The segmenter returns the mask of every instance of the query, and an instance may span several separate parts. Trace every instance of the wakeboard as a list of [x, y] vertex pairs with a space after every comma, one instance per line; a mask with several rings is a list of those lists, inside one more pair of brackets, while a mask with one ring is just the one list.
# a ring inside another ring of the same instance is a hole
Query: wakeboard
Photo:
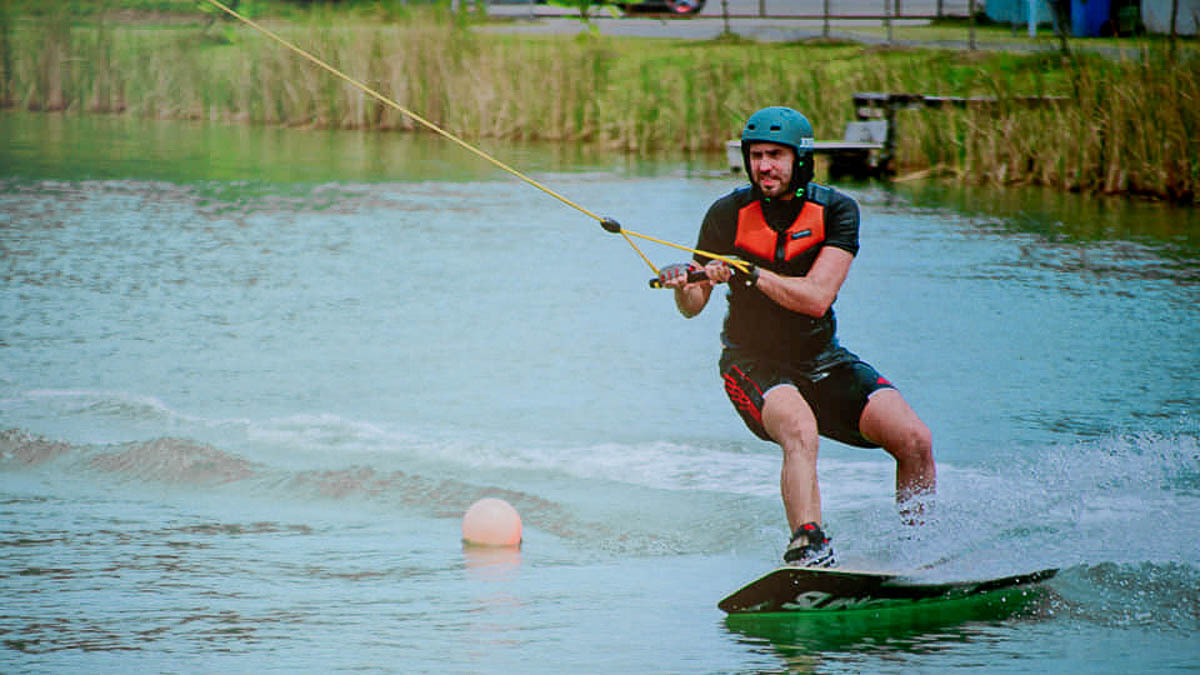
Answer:
[[784, 566], [767, 573], [724, 598], [717, 605], [728, 614], [830, 611], [865, 609], [954, 600], [1042, 582], [1054, 576], [1058, 570], [1050, 569], [986, 580], [928, 583], [904, 575], [850, 570], [795, 567]]

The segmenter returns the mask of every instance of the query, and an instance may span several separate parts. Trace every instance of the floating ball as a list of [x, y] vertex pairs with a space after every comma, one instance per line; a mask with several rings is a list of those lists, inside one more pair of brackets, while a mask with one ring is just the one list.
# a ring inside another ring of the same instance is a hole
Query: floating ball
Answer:
[[522, 525], [520, 517], [515, 508], [502, 499], [494, 498], [484, 498], [474, 503], [464, 515], [462, 523], [462, 538], [465, 543], [477, 545], [514, 547], [520, 545], [522, 538]]

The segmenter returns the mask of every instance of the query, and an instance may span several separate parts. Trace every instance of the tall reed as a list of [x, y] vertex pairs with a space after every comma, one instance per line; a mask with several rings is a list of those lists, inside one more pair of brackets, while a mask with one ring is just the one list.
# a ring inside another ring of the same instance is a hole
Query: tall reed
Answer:
[[[1200, 181], [1200, 65], [1194, 57], [1149, 52], [1137, 59], [1078, 58], [1067, 62], [1050, 55], [974, 55], [940, 51], [902, 51], [833, 46], [625, 41], [596, 37], [539, 39], [483, 34], [449, 13], [405, 11], [399, 21], [384, 24], [346, 21], [329, 14], [273, 26], [285, 37], [431, 121], [465, 137], [594, 143], [638, 153], [720, 150], [750, 112], [763, 105], [784, 104], [799, 108], [815, 122], [818, 138], [837, 138], [854, 114], [850, 96], [860, 90], [996, 96], [1001, 104], [978, 110], [904, 111], [897, 117], [899, 170], [930, 170], [962, 181], [1039, 184], [1080, 191], [1139, 193], [1194, 203]], [[412, 120], [243, 27], [230, 32], [232, 43], [210, 39], [197, 27], [151, 30], [102, 22], [72, 28], [62, 11], [27, 25], [0, 20], [0, 101], [36, 110], [119, 111], [146, 117], [189, 118], [312, 127], [411, 130], [419, 128]], [[1012, 97], [1041, 94], [1066, 95], [1062, 105], [1029, 109]]]
[[1064, 90], [1055, 92], [1069, 97], [1061, 104], [1031, 109], [1014, 100], [1012, 91], [1001, 88], [993, 92], [1001, 102], [996, 107], [960, 112], [933, 111], [913, 115], [900, 144], [901, 163], [909, 168], [938, 167], [971, 182], [1011, 183], [1044, 185], [1071, 191], [1142, 194], [1187, 203], [1195, 202], [1200, 180], [1200, 68], [1195, 62], [1180, 62], [1165, 52], [1152, 52], [1137, 60], [1076, 59], [1063, 65]]
[[0, 106], [7, 107], [13, 105], [13, 89], [14, 85], [13, 64], [13, 28], [12, 15], [6, 2], [0, 1]]

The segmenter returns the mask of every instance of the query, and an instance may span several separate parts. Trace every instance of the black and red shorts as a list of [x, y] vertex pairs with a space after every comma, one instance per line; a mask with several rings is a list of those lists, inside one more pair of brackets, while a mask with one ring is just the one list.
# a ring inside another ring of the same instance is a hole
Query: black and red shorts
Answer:
[[778, 385], [794, 385], [812, 409], [821, 435], [857, 447], [876, 448], [881, 446], [866, 439], [859, 430], [859, 421], [871, 394], [877, 390], [895, 387], [871, 366], [846, 351], [847, 359], [816, 371], [793, 366], [782, 362], [750, 355], [738, 349], [725, 348], [720, 359], [720, 369], [727, 395], [749, 429], [762, 439], [772, 441], [762, 424], [762, 411], [766, 392]]

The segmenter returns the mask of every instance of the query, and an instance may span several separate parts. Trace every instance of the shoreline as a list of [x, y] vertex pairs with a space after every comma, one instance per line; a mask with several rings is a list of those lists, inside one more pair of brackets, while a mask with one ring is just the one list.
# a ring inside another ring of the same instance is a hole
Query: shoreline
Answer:
[[[773, 103], [791, 104], [811, 118], [821, 139], [837, 139], [855, 114], [849, 96], [856, 91], [896, 91], [957, 96], [992, 95], [1002, 102], [992, 111], [904, 111], [900, 113], [895, 176], [923, 175], [952, 182], [1047, 186], [1066, 191], [1148, 197], [1190, 206], [1200, 191], [1200, 154], [1186, 130], [1200, 127], [1200, 112], [1187, 102], [1200, 99], [1200, 68], [1189, 68], [1189, 58], [1148, 51], [1138, 61], [1081, 54], [1069, 61], [1048, 53], [975, 52], [823, 42], [767, 43], [739, 39], [695, 40], [600, 36], [519, 36], [495, 31], [496, 23], [461, 22], [455, 17], [415, 14], [400, 23], [369, 25], [330, 16], [320, 23], [273, 19], [270, 26], [409, 109], [468, 139], [529, 140], [587, 144], [643, 157], [663, 152], [719, 154], [750, 110]], [[0, 28], [0, 101], [5, 108], [300, 127], [407, 131], [416, 128], [409, 118], [363, 95], [246, 28], [223, 24], [215, 34], [198, 23], [158, 24], [85, 21], [64, 14], [54, 18], [5, 20]], [[1040, 111], [1025, 110], [1014, 101], [1030, 94], [1070, 96], [1069, 102]]]

